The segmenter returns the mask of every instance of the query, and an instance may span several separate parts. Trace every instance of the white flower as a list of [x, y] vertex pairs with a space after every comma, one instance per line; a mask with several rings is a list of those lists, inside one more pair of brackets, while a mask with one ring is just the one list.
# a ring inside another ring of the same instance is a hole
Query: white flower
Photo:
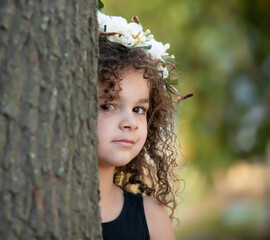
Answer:
[[122, 33], [126, 32], [128, 29], [128, 24], [126, 20], [127, 19], [125, 19], [121, 17], [116, 16], [112, 16], [111, 19], [110, 23], [107, 27], [107, 32], [115, 32], [120, 33], [118, 32]]
[[[133, 47], [150, 47], [150, 49], [144, 49], [155, 59], [159, 59], [164, 62], [169, 58], [173, 58], [173, 56], [169, 56], [168, 55], [167, 50], [171, 47], [168, 43], [164, 45], [162, 43], [155, 40], [153, 35], [148, 28], [144, 33], [142, 26], [135, 22], [128, 23], [124, 18], [117, 16], [108, 16], [98, 11], [98, 15], [99, 31], [101, 33], [114, 33], [116, 34], [107, 37], [108, 40], [112, 42], [118, 43], [126, 47], [132, 48]], [[163, 77], [166, 78], [168, 77], [168, 69], [163, 66], [159, 66], [158, 69], [163, 72]]]
[[104, 14], [99, 11], [98, 12], [98, 18], [99, 28], [99, 32], [104, 32], [104, 27], [106, 24], [106, 26], [110, 25], [111, 18], [108, 16]]
[[142, 26], [136, 23], [132, 22], [128, 24], [128, 26], [127, 33], [134, 36], [135, 37], [139, 35], [141, 35], [142, 37], [143, 31], [143, 30]]
[[149, 52], [152, 56], [152, 57], [157, 58], [161, 58], [162, 60], [162, 56], [166, 56], [168, 55], [167, 50], [170, 46], [171, 45], [167, 44], [163, 45], [162, 43], [157, 41], [154, 39], [153, 39], [148, 42], [148, 43], [152, 45], [151, 49], [148, 50]]
[[126, 47], [133, 47], [135, 43], [135, 41], [133, 37], [131, 35], [127, 34], [115, 34], [117, 35], [109, 36], [108, 39], [109, 41], [118, 43], [124, 45]]

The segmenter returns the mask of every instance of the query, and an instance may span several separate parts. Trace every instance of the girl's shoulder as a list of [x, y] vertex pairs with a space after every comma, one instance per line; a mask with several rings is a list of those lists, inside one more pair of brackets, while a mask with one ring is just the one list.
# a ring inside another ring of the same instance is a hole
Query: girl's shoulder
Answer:
[[151, 240], [161, 240], [165, 239], [170, 240], [175, 240], [175, 238], [173, 230], [171, 221], [165, 208], [165, 207], [152, 197], [148, 196], [143, 196], [143, 200], [145, 215], [149, 231], [150, 237]]

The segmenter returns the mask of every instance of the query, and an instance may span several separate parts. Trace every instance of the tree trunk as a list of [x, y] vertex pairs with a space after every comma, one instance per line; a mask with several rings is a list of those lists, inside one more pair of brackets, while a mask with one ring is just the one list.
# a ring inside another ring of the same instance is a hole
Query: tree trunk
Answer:
[[69, 239], [101, 239], [100, 215], [98, 206], [97, 145], [96, 129], [97, 117], [97, 67], [98, 41], [96, 11], [96, 0], [49, 1], [21, 0], [0, 0], [0, 7], [0, 236], [0, 240]]

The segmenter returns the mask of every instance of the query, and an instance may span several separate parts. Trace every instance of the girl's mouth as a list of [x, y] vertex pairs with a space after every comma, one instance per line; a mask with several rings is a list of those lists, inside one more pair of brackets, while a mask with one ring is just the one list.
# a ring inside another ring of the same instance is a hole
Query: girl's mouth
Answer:
[[134, 143], [134, 141], [133, 140], [125, 139], [118, 139], [120, 140], [116, 140], [112, 142], [114, 143], [121, 146], [128, 147], [132, 146]]

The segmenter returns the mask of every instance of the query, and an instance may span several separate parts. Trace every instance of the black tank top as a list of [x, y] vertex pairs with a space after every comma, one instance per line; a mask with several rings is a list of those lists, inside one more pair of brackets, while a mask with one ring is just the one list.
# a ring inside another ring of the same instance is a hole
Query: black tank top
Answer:
[[141, 194], [135, 194], [128, 192], [124, 190], [124, 204], [121, 212], [119, 216], [115, 220], [108, 222], [102, 223], [103, 232], [103, 236], [104, 240], [150, 240], [148, 229], [145, 216], [143, 204], [143, 199]]

